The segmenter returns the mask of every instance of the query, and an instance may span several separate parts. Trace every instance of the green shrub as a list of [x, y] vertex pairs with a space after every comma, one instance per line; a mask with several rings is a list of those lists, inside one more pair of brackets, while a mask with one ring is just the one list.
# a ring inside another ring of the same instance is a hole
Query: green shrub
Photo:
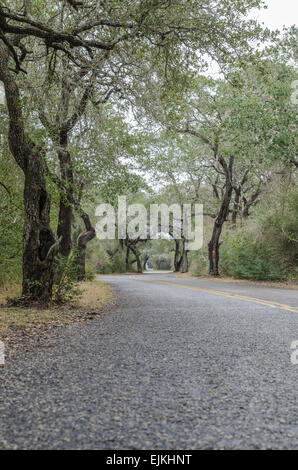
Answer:
[[264, 280], [279, 280], [287, 278], [287, 267], [286, 263], [282, 263], [278, 252], [276, 248], [264, 243], [264, 240], [254, 240], [251, 235], [242, 230], [237, 232], [226, 239], [221, 248], [221, 272], [228, 275], [238, 278]]
[[268, 196], [258, 209], [253, 219], [246, 222], [244, 226], [233, 230], [227, 230], [222, 238], [224, 242], [220, 249], [220, 267], [222, 273], [239, 278], [266, 280], [290, 280], [297, 279], [298, 269], [298, 192], [296, 187], [290, 187], [276, 194]]
[[90, 281], [94, 280], [95, 276], [95, 273], [93, 267], [89, 264], [87, 264], [86, 267], [85, 275], [85, 279], [88, 281]]
[[71, 302], [79, 298], [81, 294], [81, 291], [78, 286], [77, 275], [77, 267], [75, 249], [68, 258], [60, 255], [56, 257], [54, 269], [55, 269], [54, 283], [53, 294], [53, 300], [58, 303], [66, 303]]
[[189, 271], [192, 273], [196, 276], [201, 276], [206, 275], [208, 268], [208, 254], [206, 250], [204, 249], [200, 249], [202, 250], [191, 252], [189, 254]]

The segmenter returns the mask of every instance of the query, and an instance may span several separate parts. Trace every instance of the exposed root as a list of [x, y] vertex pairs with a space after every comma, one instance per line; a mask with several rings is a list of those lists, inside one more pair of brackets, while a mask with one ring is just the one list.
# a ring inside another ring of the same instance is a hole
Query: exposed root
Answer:
[[50, 302], [49, 301], [45, 301], [33, 299], [31, 297], [27, 296], [23, 296], [19, 297], [13, 298], [7, 300], [6, 306], [9, 307], [34, 308], [43, 309], [49, 308]]

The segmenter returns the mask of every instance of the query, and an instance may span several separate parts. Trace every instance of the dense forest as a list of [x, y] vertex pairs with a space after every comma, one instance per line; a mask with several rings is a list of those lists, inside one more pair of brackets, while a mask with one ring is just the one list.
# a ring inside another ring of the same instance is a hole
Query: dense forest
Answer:
[[[149, 266], [157, 269], [212, 276], [225, 275], [237, 278], [276, 281], [296, 280], [298, 271], [298, 208], [296, 124], [297, 106], [297, 77], [294, 64], [297, 32], [294, 27], [278, 31], [270, 31], [249, 17], [251, 10], [263, 7], [262, 0], [127, 0], [77, 1], [7, 0], [0, 3], [0, 288], [19, 287], [16, 303], [62, 301], [76, 281], [92, 278], [95, 273], [141, 272]], [[179, 240], [170, 232], [156, 240], [139, 237], [133, 240], [127, 232], [121, 240], [99, 240], [96, 236], [96, 207], [103, 202], [111, 204], [118, 211], [118, 196], [126, 196], [128, 203], [141, 204], [201, 203], [204, 208], [204, 243], [200, 250], [188, 251], [183, 234]]]

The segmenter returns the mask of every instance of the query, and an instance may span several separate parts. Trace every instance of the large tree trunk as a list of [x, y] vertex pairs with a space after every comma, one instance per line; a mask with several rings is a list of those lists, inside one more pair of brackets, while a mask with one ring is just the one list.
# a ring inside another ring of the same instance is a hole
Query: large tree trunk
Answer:
[[4, 84], [9, 117], [9, 145], [16, 162], [23, 170], [25, 179], [24, 190], [24, 223], [23, 246], [23, 282], [22, 293], [24, 298], [31, 301], [48, 302], [52, 297], [53, 274], [53, 261], [59, 245], [56, 241], [50, 226], [50, 197], [47, 191], [43, 155], [35, 147], [34, 143], [25, 135], [25, 131], [22, 113], [21, 102], [17, 85], [8, 67], [9, 54], [6, 46], [0, 43], [0, 78]]
[[219, 222], [221, 223], [214, 224], [214, 226], [211, 240], [208, 244], [209, 262], [209, 274], [216, 276], [220, 275], [219, 274], [219, 240], [222, 229], [223, 222]]
[[59, 242], [56, 243], [53, 233], [50, 227], [50, 197], [46, 190], [46, 185], [44, 175], [43, 162], [41, 157], [37, 152], [33, 152], [27, 156], [25, 175], [24, 202], [25, 212], [23, 246], [23, 296], [29, 297], [33, 300], [47, 302], [51, 299], [53, 282], [53, 260], [58, 250]]
[[229, 209], [231, 201], [233, 188], [232, 183], [232, 175], [234, 159], [233, 157], [230, 157], [228, 166], [223, 157], [219, 156], [219, 161], [225, 173], [226, 180], [224, 196], [221, 205], [219, 212], [215, 220], [211, 239], [208, 245], [209, 261], [209, 274], [215, 276], [219, 276], [219, 253], [220, 237], [222, 230], [223, 225], [227, 218], [229, 213]]

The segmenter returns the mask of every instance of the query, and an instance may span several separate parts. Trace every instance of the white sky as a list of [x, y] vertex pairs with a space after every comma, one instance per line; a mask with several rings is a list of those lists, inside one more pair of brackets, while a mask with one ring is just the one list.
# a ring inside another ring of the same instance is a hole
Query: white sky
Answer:
[[[297, 25], [298, 11], [298, 0], [264, 0], [268, 7], [267, 9], [263, 9], [259, 10], [255, 9], [250, 12], [249, 17], [256, 20], [260, 23], [264, 23], [264, 26], [272, 30], [278, 29], [282, 32], [283, 26], [289, 27], [295, 24]], [[207, 74], [215, 77], [219, 75], [219, 69], [217, 64], [210, 60], [210, 66], [209, 66]]]
[[256, 11], [257, 12], [251, 16], [260, 22], [264, 22], [265, 26], [271, 29], [282, 29], [283, 26], [292, 26], [293, 24], [297, 24], [298, 12], [298, 0], [266, 0], [268, 7], [266, 10]]

